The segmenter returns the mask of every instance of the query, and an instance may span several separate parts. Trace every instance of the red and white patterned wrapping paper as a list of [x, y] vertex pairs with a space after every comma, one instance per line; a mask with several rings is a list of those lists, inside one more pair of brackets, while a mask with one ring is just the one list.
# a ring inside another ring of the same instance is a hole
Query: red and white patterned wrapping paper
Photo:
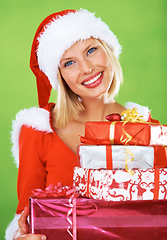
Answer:
[[133, 122], [126, 122], [126, 123], [122, 121], [114, 122], [107, 122], [103, 121], [91, 122], [91, 121], [85, 123], [85, 137], [81, 136], [81, 143], [87, 144], [98, 145], [104, 145], [111, 144], [120, 145], [124, 145], [128, 144], [129, 145], [152, 146], [167, 146], [167, 125], [155, 124], [151, 123]]
[[101, 200], [112, 201], [123, 201], [144, 200], [163, 199], [167, 199], [167, 168], [161, 169], [134, 170], [132, 169], [133, 175], [129, 173], [124, 170], [96, 170], [80, 168], [76, 167], [74, 170], [74, 177], [73, 175], [74, 186], [78, 188], [82, 196], [88, 197]]

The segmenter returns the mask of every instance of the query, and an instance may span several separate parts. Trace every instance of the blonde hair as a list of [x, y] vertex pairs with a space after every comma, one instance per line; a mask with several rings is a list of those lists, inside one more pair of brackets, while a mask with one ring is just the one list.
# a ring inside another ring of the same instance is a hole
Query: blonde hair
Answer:
[[120, 88], [120, 86], [123, 82], [123, 78], [122, 69], [118, 59], [114, 53], [112, 49], [109, 48], [107, 44], [106, 44], [100, 40], [99, 40], [106, 50], [109, 57], [113, 66], [114, 70], [113, 79], [107, 93], [106, 93], [108, 100], [109, 103], [118, 93]]
[[[65, 82], [65, 81], [61, 75], [60, 70], [58, 70], [58, 80], [59, 78], [58, 92], [57, 103], [53, 111], [54, 113], [55, 118], [54, 120], [54, 124], [56, 128], [61, 128], [65, 127], [68, 122], [77, 118], [78, 113], [84, 110], [84, 108], [80, 99], [79, 96], [74, 93]], [[105, 97], [105, 102], [107, 98], [108, 103], [109, 102], [117, 95], [119, 91], [120, 85], [123, 82], [122, 69], [118, 60], [116, 56], [112, 50], [103, 42], [99, 40], [104, 47], [105, 48], [110, 60], [111, 60], [114, 70], [113, 79], [111, 84]]]

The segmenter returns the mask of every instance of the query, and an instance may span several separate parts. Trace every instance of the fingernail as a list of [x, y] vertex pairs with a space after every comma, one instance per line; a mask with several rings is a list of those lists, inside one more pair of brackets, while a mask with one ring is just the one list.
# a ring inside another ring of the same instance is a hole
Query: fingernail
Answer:
[[46, 236], [41, 236], [41, 240], [46, 240]]

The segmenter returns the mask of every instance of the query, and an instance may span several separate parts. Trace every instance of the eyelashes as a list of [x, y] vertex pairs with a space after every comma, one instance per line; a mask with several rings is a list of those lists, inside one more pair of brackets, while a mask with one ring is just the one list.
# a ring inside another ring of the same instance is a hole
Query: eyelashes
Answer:
[[[97, 50], [97, 47], [94, 47], [90, 48], [87, 52], [87, 56], [88, 56]], [[74, 64], [75, 62], [72, 60], [68, 61], [64, 64], [64, 67], [68, 67]]]
[[95, 47], [91, 48], [90, 48], [87, 53], [88, 55], [94, 52], [97, 48]]
[[70, 66], [75, 62], [73, 61], [69, 61], [65, 63], [64, 66], [65, 67]]

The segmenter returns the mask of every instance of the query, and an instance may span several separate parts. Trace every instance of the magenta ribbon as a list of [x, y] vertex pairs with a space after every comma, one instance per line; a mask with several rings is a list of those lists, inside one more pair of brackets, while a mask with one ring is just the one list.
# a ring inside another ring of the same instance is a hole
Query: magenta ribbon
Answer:
[[32, 191], [32, 197], [43, 198], [59, 198], [61, 197], [68, 198], [72, 196], [75, 191], [76, 193], [77, 189], [73, 186], [64, 186], [62, 187], [61, 183], [59, 183], [56, 185], [51, 184], [44, 190], [40, 189], [36, 189]]
[[[73, 240], [77, 240], [76, 227], [76, 198], [80, 195], [77, 193], [77, 189], [73, 186], [66, 186], [62, 187], [61, 183], [59, 183], [56, 185], [51, 184], [44, 190], [40, 189], [36, 189], [32, 191], [33, 195], [32, 197], [43, 198], [61, 198], [59, 197], [69, 198], [69, 204], [71, 208], [70, 209], [67, 213], [67, 215], [66, 219], [70, 225], [69, 226], [67, 229], [67, 231], [73, 239]], [[71, 213], [73, 216], [71, 221], [70, 217]], [[72, 233], [71, 230], [70, 230], [72, 227]]]

